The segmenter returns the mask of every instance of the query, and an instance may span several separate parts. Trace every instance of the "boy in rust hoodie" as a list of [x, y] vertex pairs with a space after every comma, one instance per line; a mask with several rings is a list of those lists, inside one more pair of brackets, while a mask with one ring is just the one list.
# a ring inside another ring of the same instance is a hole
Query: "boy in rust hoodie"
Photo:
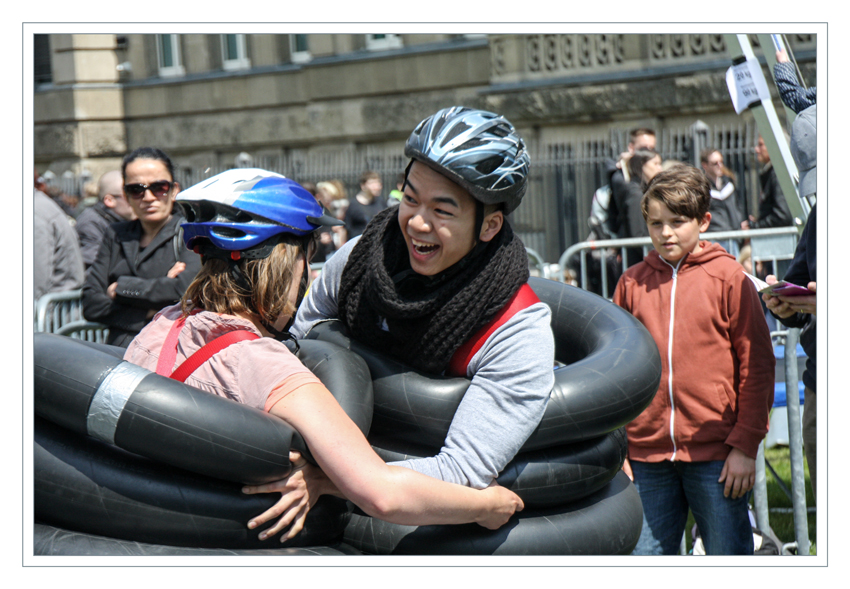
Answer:
[[769, 412], [773, 402], [775, 358], [757, 291], [735, 259], [719, 245], [698, 239], [710, 224], [710, 187], [703, 173], [685, 164], [660, 173], [650, 183], [640, 205], [655, 249], [642, 262], [628, 269], [617, 284], [613, 301], [642, 321], [657, 343], [662, 358], [662, 375], [658, 392], [648, 408], [627, 426], [629, 446], [625, 469], [637, 487], [644, 509], [643, 529], [634, 554], [677, 554], [690, 507], [693, 513], [708, 554], [753, 554], [753, 542], [747, 507], [747, 494], [754, 484], [756, 451], [768, 428]]

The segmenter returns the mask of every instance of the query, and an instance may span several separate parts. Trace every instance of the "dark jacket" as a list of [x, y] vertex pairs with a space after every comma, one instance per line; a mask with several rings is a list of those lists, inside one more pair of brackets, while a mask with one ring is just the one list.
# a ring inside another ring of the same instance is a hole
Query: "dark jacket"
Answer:
[[[804, 229], [796, 248], [795, 255], [783, 279], [788, 282], [806, 287], [809, 282], [816, 282], [816, 204], [811, 211]], [[816, 318], [809, 314], [797, 313], [785, 319], [776, 317], [783, 325], [793, 328], [804, 328], [799, 341], [807, 354], [806, 368], [803, 375], [804, 386], [816, 391]]]
[[713, 187], [711, 190], [711, 199], [709, 207], [709, 211], [712, 216], [707, 232], [714, 232], [740, 230], [741, 226], [742, 217], [737, 200], [737, 193], [731, 178], [722, 175], [721, 179], [722, 185], [719, 190]]
[[33, 258], [34, 262], [33, 275], [34, 301], [46, 294], [78, 289], [83, 282], [84, 270], [81, 254], [77, 238], [67, 217], [57, 203], [44, 193], [34, 189], [33, 214]]
[[[139, 243], [143, 231], [139, 220], [117, 223], [107, 228], [103, 243], [85, 281], [82, 294], [85, 319], [108, 325], [110, 333], [107, 343], [126, 347], [132, 339], [149, 321], [148, 314], [150, 310], [157, 311], [179, 300], [201, 267], [200, 257], [186, 248], [179, 233], [179, 225], [185, 219], [175, 214], [160, 231], [148, 246], [140, 250]], [[186, 269], [176, 278], [166, 278], [167, 271], [179, 260], [186, 263]], [[117, 281], [116, 299], [111, 299], [107, 294], [107, 287]]]
[[[621, 168], [619, 168], [613, 160], [606, 160], [606, 173], [608, 177], [612, 193], [609, 205], [609, 225], [617, 234], [618, 238], [645, 237], [649, 235], [646, 222], [643, 218], [640, 206], [644, 191], [639, 181], [635, 183], [634, 179], [627, 181]], [[630, 248], [626, 250], [627, 266], [632, 266], [640, 262], [644, 258], [641, 248]]]
[[363, 233], [365, 228], [374, 216], [386, 208], [386, 200], [377, 196], [370, 204], [366, 205], [359, 202], [355, 196], [350, 203], [345, 215], [345, 225], [348, 235], [348, 240]]
[[611, 160], [606, 160], [606, 169], [612, 193], [612, 198], [609, 207], [609, 224], [617, 233], [619, 238], [642, 237], [649, 235], [646, 224], [641, 212], [640, 205], [644, 191], [639, 180], [631, 179], [627, 181], [622, 170]]
[[111, 224], [124, 221], [125, 220], [100, 201], [80, 212], [75, 227], [79, 240], [84, 263], [87, 270], [93, 264], [107, 229]]
[[781, 190], [775, 170], [769, 161], [759, 173], [759, 178], [761, 191], [759, 196], [758, 217], [754, 222], [750, 223], [750, 227], [754, 229], [789, 226], [793, 225], [793, 219], [786, 199]]

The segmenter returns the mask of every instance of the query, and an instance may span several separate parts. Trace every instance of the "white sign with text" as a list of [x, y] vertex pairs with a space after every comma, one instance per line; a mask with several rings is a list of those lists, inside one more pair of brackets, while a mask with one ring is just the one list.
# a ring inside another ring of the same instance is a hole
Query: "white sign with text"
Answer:
[[770, 100], [770, 95], [761, 67], [757, 58], [753, 57], [742, 63], [732, 66], [727, 70], [726, 77], [727, 84], [736, 114], [740, 114], [752, 104], [764, 100]]

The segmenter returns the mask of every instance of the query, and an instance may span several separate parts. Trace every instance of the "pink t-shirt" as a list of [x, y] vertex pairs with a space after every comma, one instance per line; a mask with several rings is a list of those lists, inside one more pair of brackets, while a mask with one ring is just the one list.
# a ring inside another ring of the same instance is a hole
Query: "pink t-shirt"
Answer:
[[[270, 338], [263, 337], [255, 340], [240, 341], [220, 351], [199, 367], [185, 382], [194, 387], [266, 411], [285, 396], [301, 386], [322, 383], [282, 343]], [[202, 311], [188, 317], [178, 337], [175, 369], [204, 345], [223, 334], [236, 329], [247, 329], [256, 334], [261, 335], [250, 321], [234, 316]], [[182, 315], [180, 304], [162, 309], [154, 318], [132, 341], [124, 355], [124, 360], [155, 372], [163, 344], [172, 326]]]

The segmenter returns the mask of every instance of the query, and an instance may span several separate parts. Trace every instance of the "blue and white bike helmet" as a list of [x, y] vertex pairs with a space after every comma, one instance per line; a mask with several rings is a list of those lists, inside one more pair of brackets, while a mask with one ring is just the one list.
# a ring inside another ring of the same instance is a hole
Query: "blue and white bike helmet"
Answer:
[[504, 213], [508, 214], [518, 207], [526, 190], [530, 159], [524, 142], [510, 122], [503, 117], [491, 112], [458, 106], [443, 109], [419, 123], [408, 138], [404, 152], [406, 156], [423, 163], [463, 187], [477, 200], [485, 204], [504, 203]]
[[187, 221], [181, 225], [186, 246], [205, 256], [236, 260], [266, 258], [278, 242], [277, 236], [288, 235], [306, 238], [321, 226], [343, 225], [341, 221], [327, 213], [313, 195], [296, 182], [277, 173], [255, 168], [239, 168], [226, 171], [206, 179], [179, 193], [177, 201]]

